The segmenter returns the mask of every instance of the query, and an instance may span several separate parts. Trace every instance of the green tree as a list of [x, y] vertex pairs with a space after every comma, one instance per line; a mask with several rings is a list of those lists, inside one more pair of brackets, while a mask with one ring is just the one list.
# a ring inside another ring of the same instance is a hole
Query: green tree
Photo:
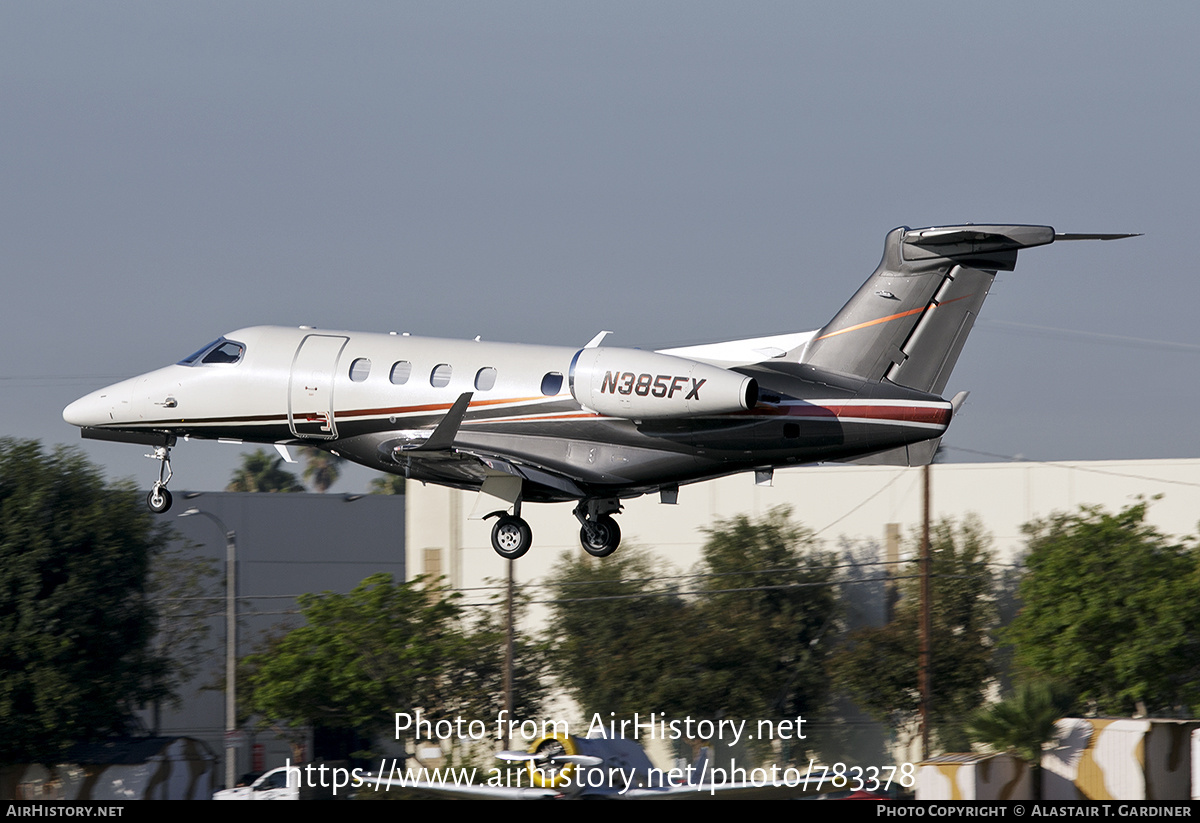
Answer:
[[839, 628], [831, 559], [816, 551], [810, 533], [789, 521], [787, 510], [779, 509], [758, 520], [739, 517], [713, 525], [690, 592], [679, 592], [675, 574], [645, 553], [627, 548], [601, 562], [564, 556], [549, 583], [554, 594], [553, 648], [557, 677], [589, 715], [598, 711], [605, 720], [655, 712], [677, 717], [789, 718], [824, 707], [829, 692], [824, 662]]
[[405, 478], [399, 475], [387, 474], [372, 478], [367, 491], [371, 494], [378, 494], [401, 495], [405, 494]]
[[1002, 701], [977, 711], [968, 723], [968, 733], [973, 740], [1000, 752], [1010, 752], [1025, 761], [1030, 767], [1033, 799], [1042, 800], [1041, 758], [1045, 746], [1056, 738], [1056, 722], [1067, 714], [1074, 702], [1073, 694], [1061, 687], [1044, 682], [1032, 683], [1027, 682], [1018, 686], [1012, 695]]
[[553, 595], [551, 651], [556, 679], [580, 705], [587, 716], [600, 712], [607, 719], [612, 711], [619, 719], [653, 711], [681, 717], [693, 711], [696, 679], [703, 671], [702, 645], [696, 635], [696, 611], [680, 596], [672, 582], [661, 582], [674, 572], [637, 547], [625, 546], [616, 554], [599, 562], [587, 556], [564, 554], [547, 583]]
[[[985, 689], [993, 677], [994, 577], [988, 565], [991, 561], [990, 538], [976, 519], [970, 516], [959, 525], [945, 519], [931, 528], [932, 574], [932, 696], [931, 727], [942, 750], [964, 750], [969, 748], [963, 721], [983, 703]], [[846, 646], [833, 658], [832, 667], [835, 682], [877, 721], [897, 727], [914, 726], [920, 712], [920, 696], [918, 683], [920, 582], [919, 539], [911, 547], [916, 557], [906, 565], [899, 587], [901, 594], [893, 620], [883, 627], [861, 629], [850, 634]]]
[[[306, 624], [274, 640], [266, 651], [246, 658], [245, 667], [250, 707], [273, 722], [293, 727], [313, 726], [352, 730], [368, 736], [393, 733], [393, 713], [420, 710], [427, 719], [452, 718], [491, 720], [502, 705], [497, 656], [504, 651], [493, 622], [465, 625], [460, 596], [423, 578], [410, 582], [396, 582], [386, 573], [368, 577], [348, 595], [329, 592], [301, 596], [300, 606]], [[536, 670], [521, 682], [516, 711], [530, 713], [536, 711], [541, 693]]]
[[[460, 667], [455, 677], [460, 696], [457, 711], [465, 717], [494, 718], [504, 707], [504, 674], [507, 640], [506, 591], [499, 591], [488, 606], [474, 609], [466, 626], [465, 644], [470, 656], [469, 665]], [[514, 714], [518, 717], [533, 717], [542, 709], [548, 664], [546, 644], [518, 629], [514, 633], [513, 678]], [[517, 587], [514, 600], [514, 623], [518, 628], [525, 619], [529, 598]]]
[[757, 521], [741, 515], [707, 528], [708, 538], [702, 549], [703, 559], [699, 571], [705, 596], [698, 603], [700, 621], [713, 635], [700, 691], [706, 703], [696, 708], [711, 715], [721, 712], [743, 718], [784, 718], [814, 714], [826, 704], [830, 689], [825, 663], [840, 634], [834, 556], [819, 551], [811, 532], [791, 521], [788, 508], [776, 508]]
[[243, 464], [234, 474], [226, 490], [232, 492], [302, 492], [304, 488], [294, 475], [282, 468], [283, 457], [273, 457], [263, 449], [259, 449], [243, 456]]
[[1014, 647], [1016, 664], [1036, 676], [1062, 681], [1099, 713], [1125, 716], [1141, 709], [1151, 714], [1176, 715], [1181, 708], [1200, 711], [1200, 611], [1200, 553], [1192, 546], [1173, 542], [1145, 523], [1147, 507], [1144, 502], [1128, 506], [1115, 515], [1093, 507], [1027, 524], [1029, 550], [1019, 591], [1023, 606], [1004, 637]]
[[123, 730], [132, 707], [165, 693], [165, 663], [150, 647], [155, 628], [154, 613], [145, 595], [151, 556], [166, 542], [131, 485], [109, 485], [78, 450], [61, 447], [47, 455], [36, 441], [0, 439], [0, 763], [49, 761], [69, 744]]
[[[206, 642], [209, 634], [211, 618], [219, 613], [217, 583], [220, 576], [214, 559], [196, 556], [194, 547], [181, 548], [166, 548], [156, 553], [152, 560], [146, 590], [157, 617], [157, 630], [153, 643], [156, 653], [170, 664], [163, 671], [160, 684], [165, 695], [178, 705], [178, 694], [185, 683], [193, 677], [212, 652]], [[154, 726], [157, 731], [160, 700], [155, 700]]]
[[343, 459], [325, 450], [313, 447], [303, 447], [300, 452], [307, 462], [303, 474], [304, 480], [310, 484], [318, 493], [324, 493], [335, 484], [340, 475]]

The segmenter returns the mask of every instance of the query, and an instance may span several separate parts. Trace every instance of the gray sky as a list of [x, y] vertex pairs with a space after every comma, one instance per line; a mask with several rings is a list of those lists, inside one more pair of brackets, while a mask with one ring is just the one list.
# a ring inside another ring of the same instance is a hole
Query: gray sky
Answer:
[[[5, 295], [0, 303], [0, 434], [79, 444], [60, 412], [69, 401], [107, 383], [170, 363], [230, 329], [270, 323], [582, 346], [601, 327], [615, 330], [609, 344], [660, 347], [820, 327], [875, 268], [889, 228], [965, 222], [1047, 223], [1062, 231], [1143, 231], [1146, 236], [1116, 243], [1072, 243], [1024, 252], [1016, 272], [1001, 275], [947, 390], [973, 392], [946, 439], [955, 459], [979, 459], [969, 450], [1043, 460], [1197, 456], [1200, 277], [1194, 270], [1197, 209], [1200, 6], [1194, 3], [766, 3], [250, 3], [38, 2], [0, 4], [0, 257]], [[221, 488], [240, 460], [238, 447], [191, 442], [175, 450], [173, 488]], [[137, 446], [83, 443], [108, 472], [148, 485], [157, 470]], [[363, 470], [337, 488], [361, 491], [370, 475]]]

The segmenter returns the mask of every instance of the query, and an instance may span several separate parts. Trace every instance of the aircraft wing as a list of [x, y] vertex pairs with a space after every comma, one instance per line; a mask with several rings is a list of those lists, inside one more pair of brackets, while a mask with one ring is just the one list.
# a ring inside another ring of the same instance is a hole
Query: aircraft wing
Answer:
[[524, 461], [519, 462], [491, 451], [464, 445], [452, 450], [432, 451], [418, 451], [404, 454], [399, 465], [407, 469], [407, 475], [413, 479], [453, 486], [479, 488], [491, 475], [512, 475], [526, 481], [526, 499], [570, 500], [585, 496], [576, 478]]

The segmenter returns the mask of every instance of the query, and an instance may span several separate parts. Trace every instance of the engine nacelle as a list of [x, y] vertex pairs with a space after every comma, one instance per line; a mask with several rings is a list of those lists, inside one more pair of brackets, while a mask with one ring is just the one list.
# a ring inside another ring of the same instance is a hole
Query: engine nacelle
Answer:
[[729, 370], [687, 359], [634, 349], [606, 347], [580, 349], [573, 360], [570, 371], [570, 392], [586, 408], [607, 416], [635, 419], [662, 418], [726, 413], [752, 409], [758, 401], [757, 380]]

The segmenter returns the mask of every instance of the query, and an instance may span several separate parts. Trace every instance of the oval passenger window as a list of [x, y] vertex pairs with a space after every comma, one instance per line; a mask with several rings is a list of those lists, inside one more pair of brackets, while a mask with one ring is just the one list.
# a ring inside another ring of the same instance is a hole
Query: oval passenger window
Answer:
[[476, 390], [485, 391], [492, 389], [495, 385], [497, 374], [497, 370], [492, 367], [484, 367], [477, 372], [474, 384]]
[[402, 385], [406, 383], [411, 375], [412, 365], [410, 361], [398, 361], [392, 367], [390, 373], [390, 382], [397, 385]]
[[362, 382], [366, 380], [369, 374], [371, 366], [371, 361], [366, 358], [357, 358], [351, 364], [349, 374], [351, 381], [356, 382]]

